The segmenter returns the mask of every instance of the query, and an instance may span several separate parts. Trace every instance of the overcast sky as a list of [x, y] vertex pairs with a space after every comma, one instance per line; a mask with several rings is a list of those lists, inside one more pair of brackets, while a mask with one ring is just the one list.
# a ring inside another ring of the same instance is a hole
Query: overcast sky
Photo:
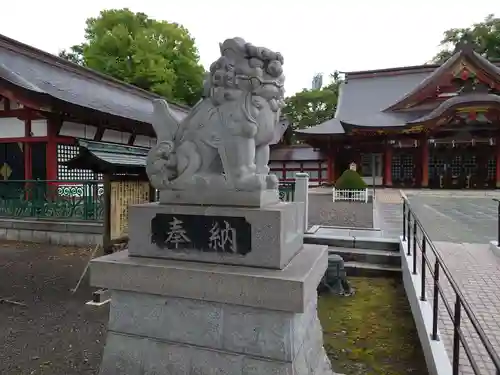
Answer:
[[476, 0], [471, 2], [451, 0], [305, 0], [251, 0], [85, 0], [81, 1], [55, 0], [19, 0], [7, 2], [0, 13], [0, 33], [54, 54], [63, 48], [83, 41], [84, 22], [88, 17], [97, 16], [101, 9], [127, 7], [135, 11], [141, 11], [153, 18], [177, 22], [185, 26], [196, 40], [202, 62], [207, 68], [218, 55], [218, 43], [229, 37], [240, 36], [254, 44], [264, 46], [281, 52], [285, 58], [286, 88], [288, 95], [305, 88], [310, 88], [313, 75], [317, 73], [330, 73], [335, 70], [352, 71], [422, 64], [430, 60], [438, 50], [438, 45], [444, 30], [457, 27], [464, 27], [482, 20], [489, 12], [500, 16], [500, 0]]

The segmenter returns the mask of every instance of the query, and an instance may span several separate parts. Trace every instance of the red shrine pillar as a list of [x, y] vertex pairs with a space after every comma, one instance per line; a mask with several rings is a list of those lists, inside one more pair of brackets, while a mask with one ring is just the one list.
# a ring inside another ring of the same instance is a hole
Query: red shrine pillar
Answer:
[[327, 163], [327, 182], [330, 183], [334, 183], [335, 181], [335, 157], [333, 153], [333, 150], [330, 150], [328, 154]]
[[391, 145], [390, 145], [388, 141], [387, 140], [385, 144], [384, 161], [384, 185], [388, 187], [392, 187], [392, 159], [393, 149]]
[[337, 150], [336, 146], [333, 144], [331, 138], [329, 141], [329, 145], [327, 155], [327, 183], [333, 184], [335, 182], [336, 178], [336, 168], [335, 164], [337, 155]]
[[57, 180], [58, 175], [57, 170], [57, 142], [56, 138], [57, 134], [56, 125], [57, 125], [55, 119], [49, 118], [47, 121], [47, 134], [48, 136], [46, 150], [46, 175], [47, 180]]
[[496, 161], [496, 188], [500, 188], [500, 136], [497, 136], [495, 140]]
[[429, 154], [429, 147], [428, 140], [426, 135], [424, 135], [421, 140], [421, 148], [420, 146], [421, 152], [421, 187], [428, 187], [428, 176]]

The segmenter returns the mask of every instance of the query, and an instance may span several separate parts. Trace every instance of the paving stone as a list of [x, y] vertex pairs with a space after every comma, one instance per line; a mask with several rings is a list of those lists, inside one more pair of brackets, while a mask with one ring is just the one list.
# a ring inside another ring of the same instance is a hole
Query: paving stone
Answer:
[[[496, 195], [482, 192], [461, 192], [405, 191], [415, 212], [442, 258], [473, 312], [498, 354], [500, 350], [500, 260], [489, 249], [488, 242], [496, 237], [497, 219], [497, 203], [490, 199]], [[376, 210], [382, 224], [382, 229], [401, 236], [402, 216], [402, 203], [395, 204], [399, 191], [395, 189], [385, 189], [384, 198], [376, 201]], [[482, 374], [495, 374], [494, 366], [478, 335], [464, 311], [462, 311], [462, 330], [476, 362]], [[443, 302], [443, 297], [438, 298], [438, 325], [440, 337], [446, 348], [451, 362], [454, 330], [453, 323]], [[441, 272], [440, 285], [446, 300], [453, 312], [456, 294]], [[463, 348], [460, 350], [460, 375], [474, 374], [472, 368]], [[432, 303], [433, 293], [433, 279], [427, 270], [426, 287], [426, 296]], [[435, 258], [428, 250], [427, 256], [430, 263], [434, 264]], [[417, 261], [419, 273], [421, 268], [421, 256], [417, 256]], [[394, 226], [399, 222], [400, 227]]]

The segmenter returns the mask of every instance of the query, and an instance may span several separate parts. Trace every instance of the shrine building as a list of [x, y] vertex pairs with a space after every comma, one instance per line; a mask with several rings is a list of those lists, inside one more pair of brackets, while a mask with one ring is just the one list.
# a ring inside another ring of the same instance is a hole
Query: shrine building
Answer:
[[415, 187], [471, 189], [500, 188], [500, 62], [489, 61], [474, 51], [469, 44], [464, 44], [442, 65], [427, 65], [347, 73], [341, 86], [337, 110], [334, 118], [313, 127], [296, 131], [297, 136], [325, 156], [327, 167], [327, 181], [333, 183], [353, 161], [367, 183], [390, 187]]
[[[63, 163], [79, 155], [79, 147], [76, 140], [81, 139], [133, 146], [149, 147], [155, 143], [155, 135], [152, 125], [152, 100], [161, 97], [151, 93], [11, 39], [0, 35], [0, 180], [58, 180], [62, 181], [77, 180], [95, 180], [100, 178], [89, 170], [71, 170]], [[187, 115], [189, 108], [171, 103], [172, 114], [180, 119]]]

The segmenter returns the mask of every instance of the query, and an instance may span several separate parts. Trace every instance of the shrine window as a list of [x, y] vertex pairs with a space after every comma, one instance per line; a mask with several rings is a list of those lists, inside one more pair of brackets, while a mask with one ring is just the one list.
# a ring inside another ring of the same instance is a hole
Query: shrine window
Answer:
[[496, 163], [497, 165], [496, 158], [491, 157], [493, 158], [489, 158], [487, 162], [487, 180], [495, 180], [496, 178]]
[[366, 177], [373, 177], [372, 171], [373, 165], [373, 158], [375, 158], [375, 177], [382, 177], [382, 155], [378, 153], [374, 154], [371, 153], [367, 154], [361, 154], [361, 168], [360, 172], [361, 176]]
[[58, 180], [66, 181], [73, 180], [100, 180], [103, 178], [101, 174], [94, 173], [93, 171], [85, 169], [76, 169], [70, 170], [67, 166], [62, 164], [63, 163], [79, 155], [79, 146], [75, 145], [67, 144], [57, 144], [57, 172]]

